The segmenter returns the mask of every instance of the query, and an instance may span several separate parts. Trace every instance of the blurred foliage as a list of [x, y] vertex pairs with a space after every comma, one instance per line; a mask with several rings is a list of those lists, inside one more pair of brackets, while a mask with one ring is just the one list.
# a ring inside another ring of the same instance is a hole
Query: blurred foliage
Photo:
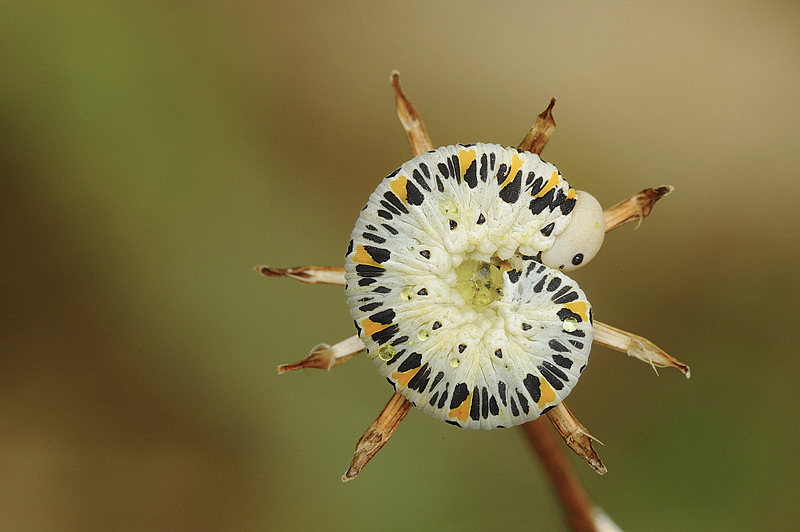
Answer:
[[516, 144], [553, 95], [558, 130], [543, 156], [558, 165], [567, 179], [609, 205], [645, 187], [671, 184], [677, 188], [635, 232], [630, 225], [611, 234], [593, 264], [575, 274], [602, 321], [646, 336], [692, 367], [691, 381], [598, 347], [569, 406], [604, 446], [599, 450], [610, 472], [602, 478], [575, 461], [595, 500], [626, 530], [786, 530], [796, 524], [800, 470], [788, 452], [798, 438], [798, 303], [800, 123], [800, 9], [791, 2], [578, 3], [352, 2], [83, 2], [4, 2], [0, 9], [0, 379], [0, 530], [408, 530], [558, 529], [565, 526], [545, 478], [517, 431], [461, 432], [414, 411], [356, 482], [340, 484], [357, 439], [390, 397], [390, 389], [364, 358], [332, 371], [274, 375], [277, 364], [298, 359], [318, 342], [332, 343], [353, 333], [341, 288], [259, 278], [253, 265], [340, 264], [354, 219], [377, 181], [411, 156], [395, 116], [388, 72], [397, 67], [436, 144], [476, 141]]

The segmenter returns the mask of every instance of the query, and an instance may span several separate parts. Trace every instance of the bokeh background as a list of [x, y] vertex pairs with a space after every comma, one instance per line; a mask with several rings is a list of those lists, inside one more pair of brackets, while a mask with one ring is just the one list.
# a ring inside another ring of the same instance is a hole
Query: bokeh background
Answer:
[[564, 530], [566, 526], [542, 469], [518, 430], [482, 432], [456, 430], [414, 410], [357, 481], [340, 483], [356, 441], [392, 393], [367, 360], [359, 357], [331, 372], [308, 371], [276, 376], [276, 365], [301, 358], [318, 342], [333, 343], [353, 333], [342, 289], [259, 277], [254, 265], [341, 264], [353, 222], [377, 182], [411, 156], [395, 114], [388, 73], [397, 68], [436, 145], [477, 141], [516, 145], [553, 95], [558, 130], [543, 154], [573, 183], [609, 206], [643, 188], [668, 184], [677, 188], [637, 230], [630, 224], [609, 234], [598, 258], [574, 275], [591, 299], [598, 320], [644, 335], [692, 367], [691, 380], [597, 346], [570, 408], [605, 446], [598, 448], [609, 470], [603, 478], [574, 461], [593, 498], [625, 530], [788, 530], [798, 527], [800, 470], [797, 463], [800, 257], [800, 7], [790, 1], [595, 2], [126, 2], [84, 0], [73, 2], [2, 2], [0, 18], [0, 530]]

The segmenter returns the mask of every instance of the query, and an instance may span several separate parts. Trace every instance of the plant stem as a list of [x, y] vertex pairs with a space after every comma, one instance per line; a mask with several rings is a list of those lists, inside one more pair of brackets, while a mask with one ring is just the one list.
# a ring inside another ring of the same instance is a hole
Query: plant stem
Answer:
[[522, 424], [524, 432], [539, 457], [547, 472], [564, 509], [570, 528], [575, 532], [598, 532], [592, 517], [592, 506], [587, 495], [574, 471], [569, 463], [560, 441], [555, 437], [544, 416], [532, 421]]

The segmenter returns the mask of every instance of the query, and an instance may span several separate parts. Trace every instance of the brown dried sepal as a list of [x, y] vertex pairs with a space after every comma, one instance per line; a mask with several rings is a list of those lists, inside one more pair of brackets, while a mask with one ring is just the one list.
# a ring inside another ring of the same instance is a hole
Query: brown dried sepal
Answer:
[[673, 191], [675, 187], [669, 186], [662, 186], [654, 189], [652, 188], [645, 189], [623, 201], [615, 205], [604, 212], [605, 226], [605, 231], [608, 232], [622, 225], [631, 221], [638, 220], [639, 222], [649, 215], [655, 203], [660, 199]]
[[276, 268], [263, 265], [255, 266], [255, 270], [268, 277], [288, 277], [309, 284], [322, 284], [345, 285], [344, 268], [331, 266], [302, 266], [290, 268]]
[[399, 393], [395, 393], [383, 410], [358, 441], [356, 447], [353, 459], [349, 468], [342, 477], [342, 481], [346, 482], [355, 478], [376, 453], [386, 444], [412, 406], [412, 404]]
[[399, 73], [396, 69], [391, 72], [391, 83], [395, 93], [396, 107], [397, 114], [402, 126], [406, 133], [414, 156], [417, 156], [433, 149], [433, 146], [425, 128], [424, 124], [415, 107], [411, 100], [406, 96], [401, 87], [399, 81]]
[[537, 116], [537, 119], [524, 139], [519, 145], [518, 148], [535, 154], [540, 155], [545, 146], [554, 132], [556, 125], [552, 114], [552, 110], [556, 102], [556, 98], [552, 98], [547, 108]]
[[550, 410], [546, 414], [567, 444], [576, 454], [582, 458], [598, 473], [602, 475], [607, 472], [606, 468], [592, 445], [592, 440], [595, 440], [569, 410], [563, 402]]
[[331, 346], [327, 344], [320, 344], [314, 348], [308, 356], [301, 360], [293, 363], [279, 365], [276, 371], [280, 374], [290, 371], [302, 369], [320, 369], [329, 370], [345, 362], [357, 354], [356, 352], [346, 357], [337, 358], [332, 355]]
[[613, 327], [595, 320], [593, 326], [593, 342], [627, 354], [650, 364], [657, 373], [656, 367], [670, 367], [678, 369], [688, 378], [690, 377], [690, 370], [689, 366], [679, 361], [645, 338]]
[[332, 346], [325, 344], [320, 344], [313, 348], [307, 357], [299, 361], [289, 364], [279, 365], [276, 373], [281, 374], [290, 371], [309, 368], [329, 370], [347, 361], [366, 349], [366, 347], [356, 334], [343, 340]]

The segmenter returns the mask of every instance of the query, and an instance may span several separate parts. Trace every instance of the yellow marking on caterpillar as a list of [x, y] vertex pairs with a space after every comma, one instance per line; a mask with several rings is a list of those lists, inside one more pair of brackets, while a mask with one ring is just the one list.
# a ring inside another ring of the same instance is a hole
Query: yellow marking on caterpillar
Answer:
[[390, 187], [393, 191], [403, 203], [407, 204], [407, 177], [401, 175], [396, 177], [396, 179], [392, 180], [390, 184]]
[[564, 308], [566, 308], [572, 312], [579, 315], [584, 323], [589, 321], [588, 310], [588, 304], [584, 301], [575, 301], [568, 303], [564, 304]]
[[576, 197], [576, 191], [574, 188], [570, 187], [567, 194], [566, 199], [572, 199]]
[[448, 414], [448, 418], [454, 418], [463, 423], [466, 423], [469, 417], [471, 407], [472, 397], [473, 393], [469, 393], [466, 399], [456, 408], [450, 410]]
[[544, 378], [539, 378], [541, 395], [539, 401], [536, 403], [539, 409], [543, 409], [547, 405], [556, 401], [556, 395], [555, 391]]
[[513, 180], [522, 165], [522, 161], [518, 153], [512, 153], [512, 163], [509, 172], [501, 184], [501, 189], [509, 185]]
[[385, 324], [372, 321], [369, 317], [362, 320], [361, 325], [363, 330], [366, 335], [371, 336], [377, 333], [390, 326], [392, 324]]
[[534, 196], [535, 198], [542, 197], [545, 195], [553, 188], [558, 184], [559, 179], [557, 171], [554, 171], [551, 176], [551, 177], [545, 186]]
[[475, 150], [460, 150], [458, 154], [461, 177], [463, 179], [468, 168], [475, 160], [477, 156]]
[[406, 387], [411, 379], [418, 373], [422, 366], [420, 366], [402, 373], [398, 371], [393, 372], [391, 378], [396, 381], [398, 385], [402, 387]]
[[376, 262], [372, 256], [368, 252], [362, 244], [358, 244], [356, 248], [356, 252], [353, 257], [353, 259], [356, 263], [364, 265], [373, 266], [379, 268], [384, 269], [384, 266]]

